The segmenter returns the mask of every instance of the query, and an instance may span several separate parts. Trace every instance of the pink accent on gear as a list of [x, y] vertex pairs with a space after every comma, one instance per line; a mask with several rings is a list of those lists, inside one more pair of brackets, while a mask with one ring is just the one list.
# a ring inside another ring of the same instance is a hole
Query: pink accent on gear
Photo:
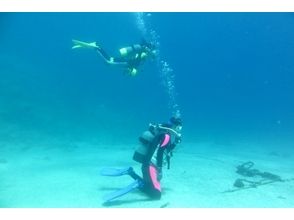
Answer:
[[149, 170], [151, 177], [152, 182], [154, 186], [154, 187], [160, 191], [161, 191], [161, 187], [160, 184], [157, 179], [157, 172], [155, 167], [151, 166], [149, 166]]
[[169, 140], [170, 140], [170, 136], [167, 134], [165, 134], [165, 137], [163, 143], [162, 142], [161, 147], [163, 147], [168, 144]]

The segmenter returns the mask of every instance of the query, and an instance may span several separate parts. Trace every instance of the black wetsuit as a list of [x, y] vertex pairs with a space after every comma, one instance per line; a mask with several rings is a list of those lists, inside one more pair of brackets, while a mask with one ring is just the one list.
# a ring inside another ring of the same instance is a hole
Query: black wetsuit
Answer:
[[[136, 173], [132, 172], [131, 177], [135, 179], [139, 179], [143, 183], [140, 189], [152, 198], [155, 199], [161, 199], [161, 187], [160, 182], [161, 170], [163, 165], [164, 155], [166, 150], [167, 154], [170, 151], [175, 147], [175, 143], [172, 143], [171, 138], [171, 134], [162, 132], [154, 137], [153, 141], [148, 145], [148, 151], [146, 155], [142, 161], [142, 165], [141, 169], [142, 169], [143, 178], [137, 175]], [[133, 159], [138, 161], [136, 157], [142, 157], [135, 152]], [[156, 158], [155, 163], [152, 161], [152, 157], [156, 154]], [[141, 142], [144, 141], [140, 140]]]
[[146, 52], [143, 46], [138, 44], [131, 46], [133, 50], [128, 56], [124, 57], [113, 57], [109, 56], [105, 50], [100, 47], [96, 49], [99, 54], [104, 58], [106, 62], [110, 64], [123, 65], [127, 66], [129, 68], [137, 68], [142, 62], [141, 54], [145, 52]]

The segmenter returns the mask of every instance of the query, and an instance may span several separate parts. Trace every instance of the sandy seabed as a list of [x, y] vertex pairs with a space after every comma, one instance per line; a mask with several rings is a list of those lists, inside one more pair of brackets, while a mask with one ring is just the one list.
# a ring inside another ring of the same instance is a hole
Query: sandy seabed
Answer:
[[[103, 204], [103, 196], [130, 184], [132, 180], [129, 176], [111, 177], [98, 175], [102, 167], [122, 167], [133, 166], [136, 172], [140, 175], [140, 165], [131, 159], [135, 146], [123, 145], [116, 146], [94, 145], [84, 142], [69, 143], [56, 141], [34, 144], [2, 142], [0, 148], [0, 207], [5, 208], [11, 207], [16, 208], [57, 208], [61, 207], [72, 208], [107, 208], [111, 207], [118, 208], [216, 208], [220, 207], [231, 208], [239, 207], [253, 208], [257, 207], [261, 208], [266, 207], [273, 208], [278, 207], [285, 208], [294, 207], [294, 181], [290, 180], [294, 177], [294, 155], [288, 152], [275, 152], [256, 146], [246, 147], [241, 143], [227, 149], [222, 146], [212, 146], [208, 143], [185, 143], [175, 152], [171, 162], [170, 170], [164, 169], [162, 184], [162, 200], [155, 201], [151, 200], [139, 190], [135, 190], [107, 204]], [[247, 161], [253, 161], [256, 169], [276, 174], [289, 181], [272, 183], [254, 188], [244, 189], [231, 192], [226, 191], [239, 189], [233, 186], [236, 178], [244, 178], [235, 172], [236, 166]]]

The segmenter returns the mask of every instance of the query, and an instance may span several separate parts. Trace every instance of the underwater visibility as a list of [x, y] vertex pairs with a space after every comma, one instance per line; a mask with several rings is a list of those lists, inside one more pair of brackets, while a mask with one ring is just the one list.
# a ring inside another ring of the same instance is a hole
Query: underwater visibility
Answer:
[[236, 208], [294, 208], [294, 65], [293, 61], [294, 13], [116, 13], [0, 13], [1, 40], [0, 65], [0, 208], [80, 208], [103, 208], [108, 207], [119, 208]]

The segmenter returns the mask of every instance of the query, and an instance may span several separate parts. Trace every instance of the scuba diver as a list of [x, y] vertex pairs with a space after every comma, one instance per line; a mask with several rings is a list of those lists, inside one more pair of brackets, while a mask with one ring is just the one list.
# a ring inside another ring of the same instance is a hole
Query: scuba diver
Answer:
[[144, 40], [139, 44], [135, 44], [131, 46], [126, 47], [119, 49], [120, 56], [118, 57], [113, 57], [108, 55], [105, 50], [98, 45], [94, 42], [88, 43], [76, 40], [72, 40], [74, 45], [71, 49], [82, 48], [90, 48], [96, 50], [100, 56], [104, 59], [106, 63], [113, 65], [119, 65], [125, 67], [126, 73], [131, 76], [135, 76], [137, 75], [139, 70], [138, 69], [148, 58], [152, 58], [153, 60], [156, 55], [156, 52], [155, 47], [153, 44], [149, 43]]
[[109, 202], [135, 189], [138, 189], [147, 194], [150, 198], [159, 200], [161, 197], [161, 187], [160, 182], [162, 178], [162, 169], [164, 165], [167, 165], [167, 169], [170, 169], [170, 160], [173, 155], [173, 150], [181, 141], [182, 120], [178, 117], [172, 117], [168, 123], [162, 124], [149, 124], [149, 128], [139, 138], [140, 144], [135, 151], [132, 159], [141, 164], [142, 177], [135, 173], [134, 169], [130, 167], [120, 169], [114, 168], [103, 168], [100, 173], [102, 176], [115, 176], [128, 175], [135, 180], [125, 188], [124, 188], [109, 194], [104, 197], [104, 202]]

